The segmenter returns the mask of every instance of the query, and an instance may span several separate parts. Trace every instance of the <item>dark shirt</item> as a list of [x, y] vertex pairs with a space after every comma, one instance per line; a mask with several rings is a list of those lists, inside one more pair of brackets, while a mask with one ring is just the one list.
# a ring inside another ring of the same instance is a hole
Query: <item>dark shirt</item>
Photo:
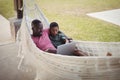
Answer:
[[49, 35], [49, 37], [51, 41], [55, 48], [57, 48], [57, 46], [64, 44], [65, 44], [65, 39], [67, 39], [67, 37], [64, 33], [63, 34], [60, 30], [56, 36]]

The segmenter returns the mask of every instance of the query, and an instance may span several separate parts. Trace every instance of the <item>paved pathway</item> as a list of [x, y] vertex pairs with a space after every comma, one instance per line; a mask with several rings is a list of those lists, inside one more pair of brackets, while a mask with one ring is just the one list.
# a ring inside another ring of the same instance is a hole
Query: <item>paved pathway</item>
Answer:
[[92, 13], [86, 14], [89, 16], [103, 20], [109, 22], [120, 26], [120, 9], [117, 9], [113, 10], [106, 11], [100, 12]]
[[17, 69], [18, 64], [20, 60], [21, 59], [17, 57], [18, 51], [18, 45], [15, 41], [13, 36], [16, 34], [14, 32], [12, 35], [11, 31], [12, 33], [12, 29], [11, 29], [9, 21], [2, 16], [0, 14], [0, 29], [1, 27], [0, 32], [0, 80], [34, 80], [35, 75], [33, 70], [33, 73], [31, 73], [20, 70]]
[[35, 77], [34, 73], [30, 73], [20, 70], [17, 69], [18, 64], [20, 60], [21, 59], [17, 57], [18, 51], [18, 45], [15, 43], [11, 43], [13, 44], [9, 44], [0, 46], [0, 80], [34, 80], [34, 76]]
[[10, 28], [10, 22], [5, 18], [1, 15], [0, 16], [0, 45], [7, 44], [13, 42], [14, 42], [13, 33], [12, 35], [12, 30], [13, 30], [11, 26]]

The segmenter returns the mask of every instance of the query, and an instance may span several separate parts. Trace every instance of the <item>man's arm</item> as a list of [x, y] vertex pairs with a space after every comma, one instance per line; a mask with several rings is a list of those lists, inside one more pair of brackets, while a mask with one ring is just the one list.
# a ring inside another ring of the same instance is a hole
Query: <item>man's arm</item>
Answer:
[[57, 51], [56, 50], [48, 49], [44, 51], [51, 53], [55, 53], [56, 55]]

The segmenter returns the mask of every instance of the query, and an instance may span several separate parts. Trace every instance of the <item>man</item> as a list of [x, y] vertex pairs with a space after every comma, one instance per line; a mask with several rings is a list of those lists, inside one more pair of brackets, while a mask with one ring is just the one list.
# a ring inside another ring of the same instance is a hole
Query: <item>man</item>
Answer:
[[48, 52], [52, 53], [56, 53], [56, 49], [52, 44], [49, 38], [48, 34], [49, 30], [47, 29], [43, 30], [43, 24], [40, 22], [42, 21], [40, 21], [36, 19], [37, 20], [33, 20], [31, 26], [32, 24], [32, 32], [33, 30], [32, 38], [37, 47], [42, 50]]

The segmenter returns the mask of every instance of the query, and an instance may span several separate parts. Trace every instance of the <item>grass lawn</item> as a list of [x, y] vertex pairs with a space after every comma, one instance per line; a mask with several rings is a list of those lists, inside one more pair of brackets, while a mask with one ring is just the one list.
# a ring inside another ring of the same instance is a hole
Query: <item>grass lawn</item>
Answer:
[[59, 23], [60, 29], [61, 30], [67, 35], [70, 37], [71, 37], [76, 40], [96, 41], [102, 41], [109, 42], [114, 41], [119, 42], [120, 40], [120, 26], [116, 26], [116, 25], [93, 18], [87, 16], [86, 14], [88, 13], [102, 11], [116, 9], [120, 8], [120, 4], [119, 6], [120, 0], [114, 1], [116, 0], [41, 0], [37, 0], [37, 2], [40, 7], [50, 22], [51, 22], [55, 21]]
[[13, 17], [14, 15], [14, 8], [13, 1], [15, 0], [0, 0], [0, 14], [7, 18]]

